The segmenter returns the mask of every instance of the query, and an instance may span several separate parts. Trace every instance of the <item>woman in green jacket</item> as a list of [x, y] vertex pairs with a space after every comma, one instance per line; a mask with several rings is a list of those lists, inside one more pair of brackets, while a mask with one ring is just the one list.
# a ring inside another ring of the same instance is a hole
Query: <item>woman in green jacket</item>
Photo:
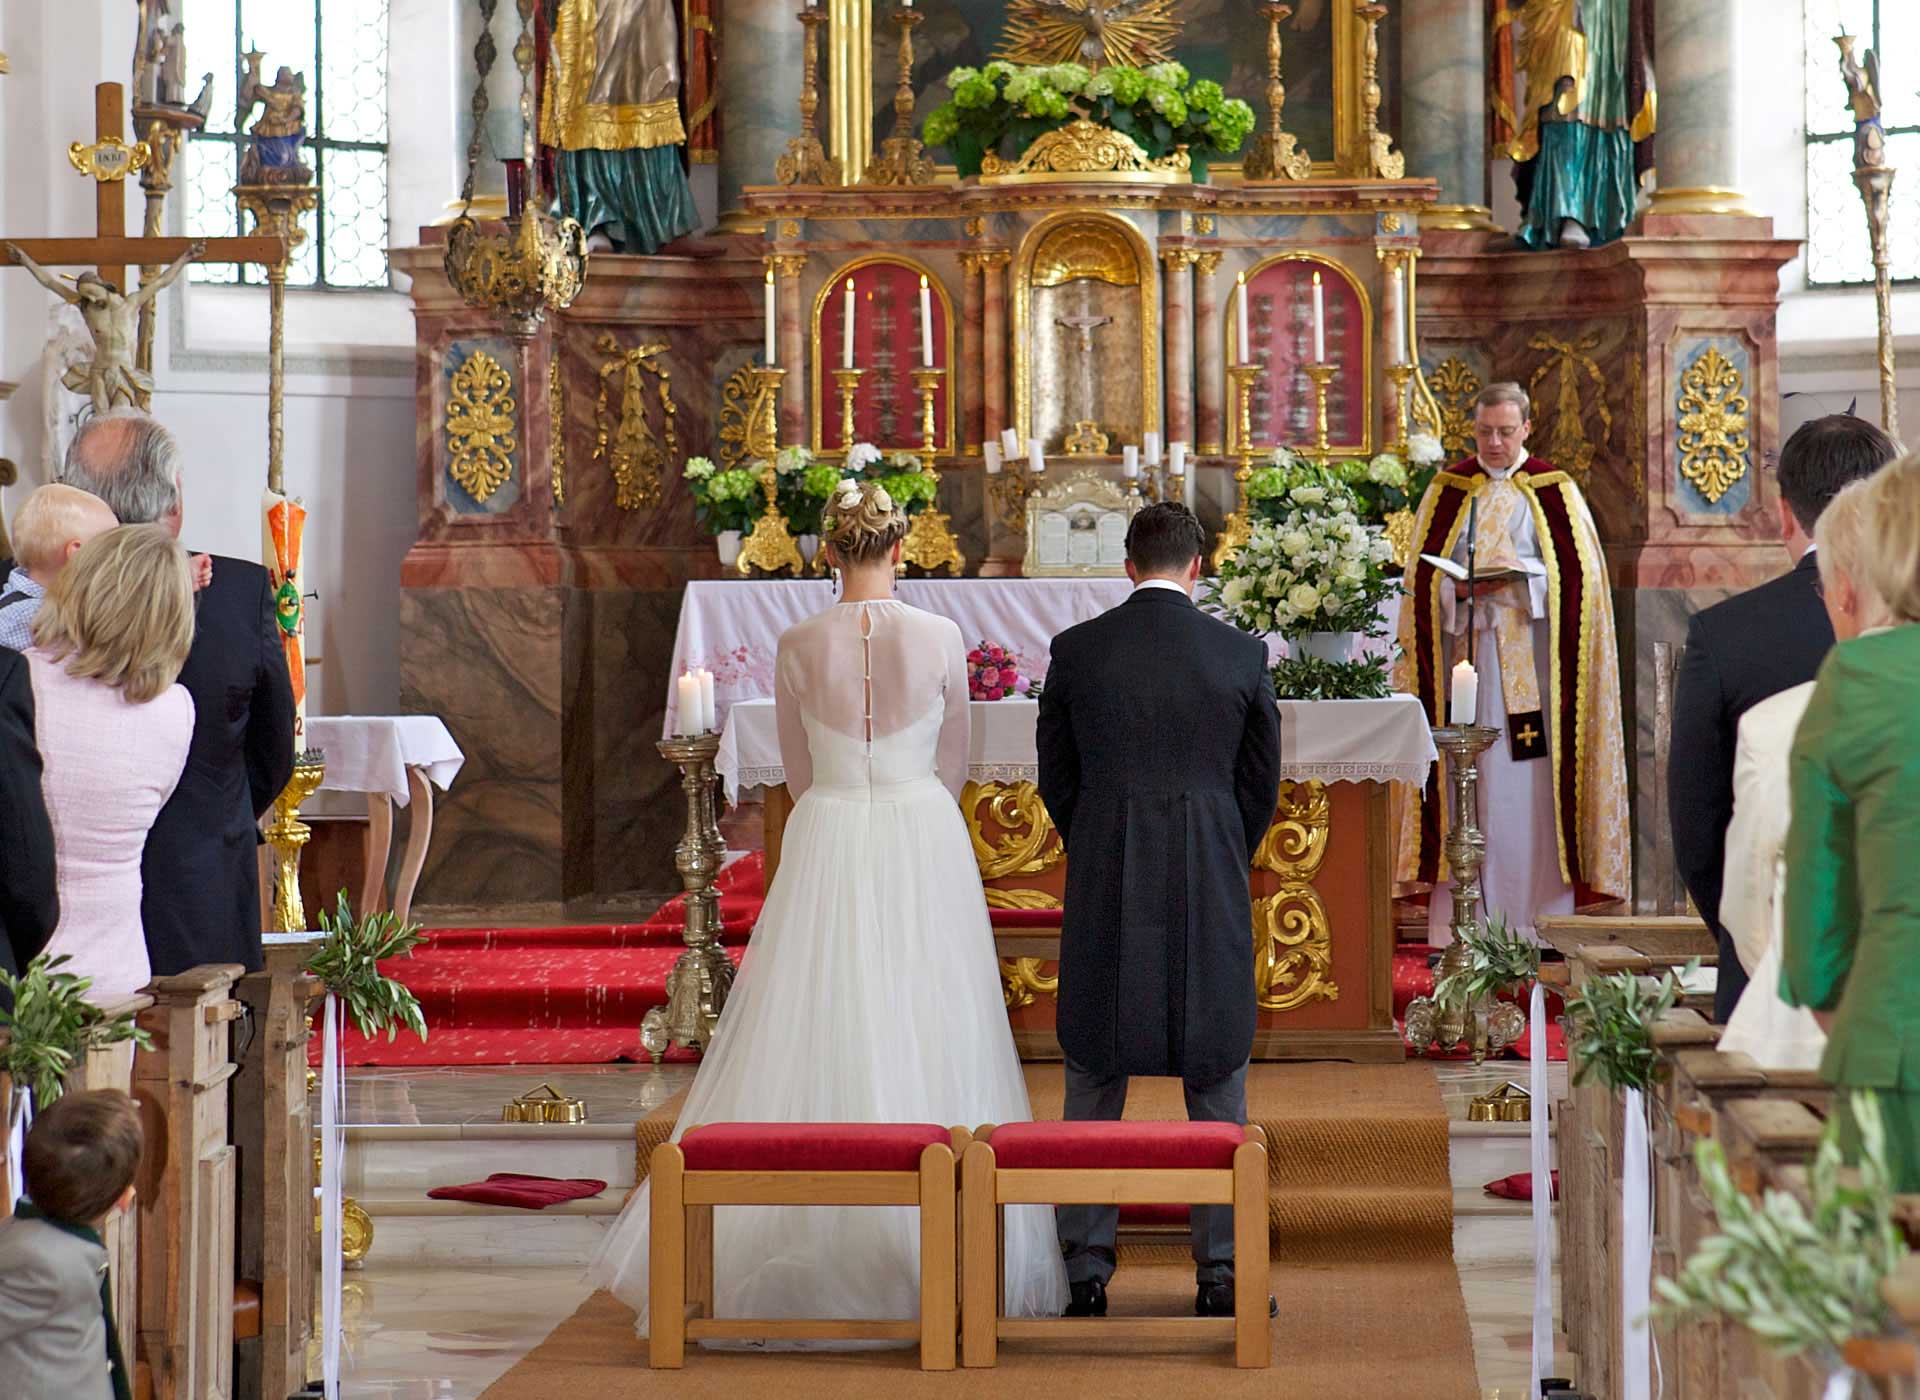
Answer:
[[[1787, 841], [1782, 997], [1817, 1012], [1830, 1035], [1820, 1074], [1838, 1090], [1871, 1089], [1880, 1097], [1895, 1191], [1920, 1191], [1920, 625], [1920, 454], [1912, 454], [1879, 472], [1864, 486], [1874, 527], [1861, 552], [1863, 583], [1883, 602], [1892, 625], [1838, 643], [1826, 659], [1792, 747], [1791, 824]], [[1834, 1096], [1848, 1153], [1857, 1151], [1857, 1136], [1843, 1092]], [[1833, 580], [1824, 580], [1833, 609]]]

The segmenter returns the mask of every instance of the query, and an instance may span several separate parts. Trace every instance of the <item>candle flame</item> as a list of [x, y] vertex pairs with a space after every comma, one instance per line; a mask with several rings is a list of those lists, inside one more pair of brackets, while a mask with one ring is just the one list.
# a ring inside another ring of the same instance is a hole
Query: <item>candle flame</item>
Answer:
[[1321, 285], [1322, 279], [1320, 272], [1316, 271], [1312, 275], [1313, 284], [1317, 287]]
[[1237, 274], [1237, 281], [1240, 286], [1244, 287], [1246, 283], [1246, 273], [1242, 271]]
[[919, 284], [922, 289], [927, 289], [930, 285], [926, 274], [921, 274], [919, 280]]
[[774, 283], [774, 271], [769, 267], [765, 273], [765, 283], [770, 286]]
[[848, 292], [852, 292], [855, 286], [854, 279], [850, 277], [846, 279], [845, 287]]

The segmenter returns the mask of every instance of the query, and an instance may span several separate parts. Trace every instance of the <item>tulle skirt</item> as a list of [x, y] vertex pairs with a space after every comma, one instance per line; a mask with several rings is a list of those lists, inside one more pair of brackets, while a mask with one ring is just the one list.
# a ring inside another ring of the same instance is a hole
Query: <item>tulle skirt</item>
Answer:
[[[951, 794], [932, 778], [875, 789], [812, 788], [798, 802], [787, 825], [781, 864], [716, 1032], [674, 1130], [715, 1122], [920, 1122], [971, 1127], [1027, 1120], [1031, 1111], [1007, 1019], [993, 941], [969, 837]], [[721, 1207], [715, 1211], [715, 1304], [720, 1317], [910, 1318], [918, 1315], [918, 1214], [909, 1208]], [[1022, 1206], [1006, 1209], [1005, 1296], [1009, 1315], [1058, 1315], [1068, 1289], [1050, 1207]], [[591, 1278], [637, 1310], [640, 1335], [647, 1333], [650, 1190], [644, 1185], [629, 1201], [592, 1261]]]

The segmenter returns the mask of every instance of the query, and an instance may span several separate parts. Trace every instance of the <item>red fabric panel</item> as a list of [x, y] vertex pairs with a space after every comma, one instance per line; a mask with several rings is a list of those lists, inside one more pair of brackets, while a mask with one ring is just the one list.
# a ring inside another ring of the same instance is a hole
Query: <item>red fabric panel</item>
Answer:
[[[845, 281], [851, 276], [855, 292], [855, 366], [867, 371], [854, 395], [856, 438], [886, 449], [919, 451], [923, 444], [919, 395], [911, 380], [911, 371], [922, 366], [919, 309], [919, 270], [905, 262], [881, 261], [864, 264], [850, 272], [838, 271], [820, 308], [817, 352], [821, 357], [821, 382], [824, 442], [828, 450], [842, 450], [838, 390], [831, 371], [842, 366]], [[943, 287], [930, 276], [934, 367], [951, 370], [948, 354], [948, 311]], [[947, 398], [953, 387], [949, 372], [935, 392], [935, 428], [943, 450], [952, 450], [946, 442]]]
[[928, 1146], [952, 1141], [947, 1127], [925, 1124], [805, 1123], [729, 1123], [700, 1126], [687, 1133], [680, 1142], [688, 1171], [790, 1171], [813, 1172], [850, 1171], [918, 1171], [921, 1152]]
[[531, 1209], [541, 1209], [549, 1205], [595, 1196], [606, 1190], [607, 1182], [590, 1179], [560, 1179], [513, 1173], [494, 1173], [481, 1182], [434, 1188], [427, 1193], [430, 1199], [468, 1201], [493, 1205]]
[[998, 1167], [1009, 1169], [1223, 1169], [1231, 1167], [1234, 1151], [1247, 1137], [1241, 1125], [1209, 1122], [1061, 1122], [1045, 1121], [997, 1126], [990, 1139]]
[[1042, 929], [1057, 930], [1062, 927], [1063, 909], [1010, 909], [996, 908], [989, 906], [990, 923], [994, 928], [1015, 929]]
[[[1329, 361], [1340, 366], [1328, 389], [1329, 440], [1335, 445], [1360, 443], [1366, 435], [1365, 376], [1368, 330], [1358, 291], [1336, 270], [1305, 259], [1289, 259], [1268, 264], [1249, 283], [1249, 328], [1254, 362], [1265, 368], [1250, 396], [1250, 416], [1255, 444], [1302, 443], [1311, 440], [1315, 407], [1314, 387], [1302, 367], [1312, 361], [1311, 283], [1315, 270], [1322, 273], [1325, 311], [1325, 343]], [[1229, 287], [1221, 311], [1230, 318], [1230, 334], [1237, 337], [1236, 293]]]

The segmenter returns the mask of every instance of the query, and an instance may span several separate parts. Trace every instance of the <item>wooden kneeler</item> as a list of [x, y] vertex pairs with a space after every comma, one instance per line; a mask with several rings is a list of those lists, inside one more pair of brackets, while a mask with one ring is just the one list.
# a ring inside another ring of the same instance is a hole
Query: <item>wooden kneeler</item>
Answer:
[[[1185, 1340], [1232, 1336], [1237, 1367], [1264, 1368], [1270, 1366], [1267, 1151], [1264, 1133], [1258, 1126], [1149, 1122], [1038, 1122], [980, 1129], [963, 1155], [961, 1177], [962, 1365], [969, 1367], [995, 1366], [999, 1340], [1038, 1338]], [[1235, 1314], [1231, 1317], [1010, 1318], [1004, 1315], [1003, 1206], [1084, 1204], [1149, 1205], [1166, 1203], [1234, 1206]]]
[[[966, 1129], [907, 1124], [719, 1124], [690, 1129], [679, 1142], [656, 1147], [651, 1159], [649, 1361], [654, 1368], [680, 1368], [687, 1341], [719, 1338], [758, 1340], [829, 1339], [918, 1341], [922, 1370], [954, 1370], [957, 1350], [956, 1166], [970, 1139]], [[917, 1206], [920, 1212], [920, 1317], [913, 1319], [788, 1319], [724, 1318], [715, 1315], [714, 1206]]]

